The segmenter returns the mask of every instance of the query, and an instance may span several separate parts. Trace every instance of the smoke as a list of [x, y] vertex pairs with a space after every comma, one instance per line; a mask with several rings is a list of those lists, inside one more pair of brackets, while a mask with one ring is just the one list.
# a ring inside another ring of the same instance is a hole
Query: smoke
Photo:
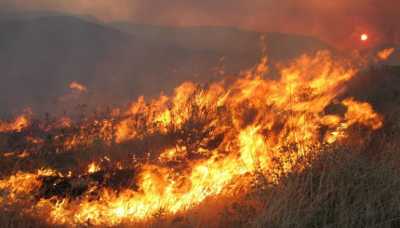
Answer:
[[206, 0], [199, 1], [195, 0], [105, 0], [34, 0], [30, 1], [20, 0], [2, 0], [0, 8], [15, 10], [51, 10], [79, 14], [90, 15], [104, 21], [130, 21], [136, 23], [155, 24], [181, 26], [204, 25], [211, 25], [232, 26], [260, 31], [271, 31], [306, 34], [316, 36], [339, 46], [350, 45], [354, 37], [361, 32], [367, 32], [373, 35], [375, 43], [392, 42], [399, 42], [400, 37], [400, 15], [397, 11], [400, 7], [400, 1], [396, 0], [338, 0], [332, 1], [310, 0]]

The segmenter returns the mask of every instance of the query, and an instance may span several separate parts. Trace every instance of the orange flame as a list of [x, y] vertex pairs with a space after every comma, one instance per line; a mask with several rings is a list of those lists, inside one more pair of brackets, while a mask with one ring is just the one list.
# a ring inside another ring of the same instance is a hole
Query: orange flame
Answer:
[[[372, 130], [382, 127], [383, 121], [369, 104], [359, 102], [352, 98], [336, 102], [346, 83], [355, 76], [358, 71], [349, 61], [335, 59], [327, 52], [320, 52], [312, 57], [304, 55], [288, 65], [279, 69], [280, 78], [276, 80], [268, 79], [268, 62], [266, 58], [255, 68], [245, 72], [234, 82], [216, 82], [206, 88], [187, 82], [178, 87], [171, 97], [162, 96], [147, 103], [142, 96], [127, 111], [115, 113], [111, 119], [93, 121], [92, 126], [96, 126], [96, 138], [92, 139], [89, 129], [86, 125], [81, 126], [79, 134], [74, 135], [67, 141], [70, 148], [101, 139], [109, 145], [144, 139], [151, 136], [169, 136], [174, 145], [167, 145], [155, 153], [157, 159], [141, 163], [137, 171], [135, 179], [136, 188], [125, 188], [117, 191], [111, 188], [98, 186], [93, 187], [98, 191], [98, 197], [94, 199], [90, 193], [92, 189], [75, 200], [59, 197], [32, 202], [32, 209], [42, 212], [44, 218], [52, 224], [113, 226], [123, 223], [147, 221], [161, 209], [170, 215], [182, 213], [199, 205], [207, 199], [223, 196], [238, 196], [233, 188], [248, 188], [249, 181], [256, 175], [264, 175], [268, 182], [279, 183], [281, 175], [300, 170], [307, 165], [300, 162], [310, 156], [315, 156], [324, 145], [339, 142], [348, 136], [350, 127], [360, 125]], [[22, 195], [37, 191], [41, 183], [37, 179], [41, 174], [19, 173], [17, 178], [11, 177], [0, 180], [0, 189], [10, 190], [13, 199], [27, 200]], [[326, 109], [334, 102], [345, 108], [344, 113], [326, 113]], [[94, 173], [100, 169], [97, 163], [90, 163], [87, 173]]]
[[393, 48], [386, 48], [388, 49], [384, 49], [379, 52], [378, 52], [377, 56], [378, 60], [384, 61], [388, 59], [389, 59], [390, 56], [394, 53], [395, 49]]
[[69, 84], [69, 88], [80, 93], [86, 93], [88, 91], [86, 86], [83, 85], [75, 81], [74, 81]]
[[21, 115], [16, 118], [14, 122], [9, 123], [3, 122], [0, 121], [0, 132], [9, 132], [14, 131], [19, 132], [23, 129], [29, 125], [29, 120], [27, 116], [25, 115]]
[[93, 173], [97, 172], [101, 170], [100, 166], [97, 164], [95, 163], [97, 162], [93, 162], [89, 164], [88, 169], [88, 173]]

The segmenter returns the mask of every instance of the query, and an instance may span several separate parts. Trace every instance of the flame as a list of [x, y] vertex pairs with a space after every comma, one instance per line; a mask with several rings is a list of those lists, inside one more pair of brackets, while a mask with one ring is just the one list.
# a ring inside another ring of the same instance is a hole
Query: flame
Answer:
[[390, 56], [394, 53], [395, 49], [393, 48], [388, 48], [384, 49], [379, 52], [378, 52], [377, 56], [378, 60], [384, 61], [389, 59]]
[[0, 133], [3, 132], [10, 132], [14, 131], [16, 132], [20, 132], [29, 125], [29, 120], [27, 116], [25, 115], [21, 115], [16, 118], [14, 122], [9, 123], [3, 122], [0, 121]]
[[90, 175], [90, 173], [94, 173], [99, 171], [101, 170], [100, 166], [95, 162], [93, 162], [89, 164], [88, 167], [87, 171]]
[[41, 169], [34, 173], [30, 173], [18, 172], [14, 175], [12, 175], [6, 179], [0, 180], [0, 189], [8, 189], [9, 191], [8, 198], [12, 199], [16, 199], [17, 197], [18, 196], [30, 194], [33, 190], [39, 188], [41, 184], [41, 183], [38, 178], [40, 176], [50, 176], [55, 174], [57, 173], [53, 170], [49, 169]]
[[349, 98], [342, 101], [343, 105], [347, 107], [347, 111], [345, 115], [346, 123], [348, 126], [352, 125], [356, 123], [360, 123], [372, 129], [376, 130], [382, 127], [383, 123], [382, 119], [379, 115], [374, 112], [370, 104], [355, 101], [353, 98]]
[[[202, 87], [191, 82], [187, 82], [176, 88], [171, 98], [163, 95], [156, 99], [147, 102], [142, 96], [125, 111], [113, 111], [109, 118], [95, 120], [80, 124], [78, 133], [68, 136], [65, 142], [67, 150], [76, 147], [85, 148], [100, 140], [110, 148], [115, 145], [131, 142], [140, 142], [157, 137], [167, 138], [168, 142], [161, 148], [141, 151], [156, 159], [138, 160], [134, 170], [129, 172], [135, 176], [125, 182], [133, 181], [136, 185], [116, 190], [108, 186], [87, 183], [87, 190], [78, 198], [54, 196], [50, 199], [43, 198], [38, 201], [32, 201], [30, 209], [40, 212], [43, 219], [52, 224], [113, 226], [123, 223], [132, 223], [149, 221], [153, 215], [162, 210], [168, 215], [183, 213], [200, 205], [208, 199], [223, 197], [239, 197], [245, 190], [238, 192], [233, 189], [248, 189], [249, 184], [256, 175], [263, 175], [270, 183], [279, 183], [281, 175], [302, 170], [307, 164], [301, 161], [308, 157], [317, 156], [321, 148], [328, 144], [339, 143], [348, 137], [352, 126], [362, 126], [370, 130], [379, 129], [383, 124], [383, 118], [367, 103], [359, 102], [352, 98], [338, 100], [345, 88], [346, 83], [357, 74], [358, 69], [352, 65], [350, 60], [332, 58], [329, 52], [322, 51], [313, 56], [302, 56], [288, 65], [279, 67], [279, 79], [269, 79], [268, 59], [264, 57], [259, 65], [243, 73], [237, 80], [216, 82], [206, 87]], [[16, 175], [0, 180], [0, 189], [10, 192], [13, 199], [27, 200], [25, 195], [39, 190], [44, 183], [40, 182], [41, 173], [17, 173]], [[99, 163], [92, 162], [88, 167], [85, 174], [77, 175], [76, 178], [88, 178], [100, 169]], [[332, 105], [339, 105], [344, 109], [343, 114], [339, 111], [331, 113], [325, 111]], [[53, 171], [51, 175], [63, 176]], [[93, 199], [93, 193], [98, 195]], [[68, 127], [71, 123], [62, 126]], [[73, 178], [72, 174], [67, 178]]]
[[86, 93], [88, 91], [86, 86], [85, 86], [82, 84], [75, 81], [74, 81], [69, 84], [69, 88], [80, 93]]

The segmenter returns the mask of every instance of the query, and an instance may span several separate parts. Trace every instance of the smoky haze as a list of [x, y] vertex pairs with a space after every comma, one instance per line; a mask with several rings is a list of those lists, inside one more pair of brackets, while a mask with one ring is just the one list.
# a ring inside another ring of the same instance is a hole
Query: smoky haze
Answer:
[[0, 8], [19, 11], [34, 10], [47, 10], [89, 15], [103, 21], [127, 21], [135, 23], [179, 26], [210, 25], [232, 26], [266, 32], [270, 31], [305, 34], [316, 36], [337, 46], [350, 46], [359, 33], [366, 32], [371, 34], [375, 43], [399, 42], [400, 27], [398, 23], [400, 15], [397, 11], [400, 7], [400, 1], [396, 0], [339, 0], [331, 1], [309, 0], [222, 0], [205, 0], [201, 1], [195, 0], [112, 0], [61, 0], [57, 1], [49, 0], [34, 0], [30, 1], [18, 0], [3, 0], [0, 4]]
[[[127, 104], [141, 95], [148, 97], [157, 96], [162, 92], [171, 93], [176, 86], [188, 80], [206, 84], [227, 75], [234, 75], [253, 66], [267, 53], [270, 63], [284, 62], [303, 54], [320, 50], [353, 47], [370, 49], [390, 46], [399, 41], [399, 15], [396, 11], [400, 3], [393, 0], [387, 0], [383, 3], [376, 0], [356, 0], [349, 2], [338, 0], [333, 2], [289, 0], [276, 1], [266, 0], [212, 0], [139, 0], [30, 0], [0, 0], [0, 116], [19, 113], [28, 106], [35, 113], [49, 112], [54, 113], [73, 110], [82, 104], [92, 107]], [[88, 89], [83, 92], [71, 91], [69, 85], [73, 82], [80, 83]], [[369, 33], [369, 41], [362, 43], [359, 38], [361, 33]], [[400, 58], [398, 52], [393, 61], [396, 65]]]

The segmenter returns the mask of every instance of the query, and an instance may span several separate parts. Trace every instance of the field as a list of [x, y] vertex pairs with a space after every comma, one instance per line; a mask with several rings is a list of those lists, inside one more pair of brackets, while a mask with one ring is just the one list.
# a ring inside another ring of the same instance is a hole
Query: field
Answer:
[[332, 56], [328, 51], [322, 51], [311, 55], [305, 55], [289, 63], [276, 65], [263, 58], [258, 65], [235, 76], [228, 76], [221, 81], [202, 86], [188, 81], [176, 88], [173, 94], [150, 100], [141, 97], [127, 108], [109, 109], [93, 112], [78, 109], [75, 116], [36, 116], [28, 111], [13, 120], [0, 122], [0, 227], [250, 227], [400, 227], [400, 120], [398, 116], [400, 68], [381, 64], [382, 59], [366, 60], [362, 58]]

